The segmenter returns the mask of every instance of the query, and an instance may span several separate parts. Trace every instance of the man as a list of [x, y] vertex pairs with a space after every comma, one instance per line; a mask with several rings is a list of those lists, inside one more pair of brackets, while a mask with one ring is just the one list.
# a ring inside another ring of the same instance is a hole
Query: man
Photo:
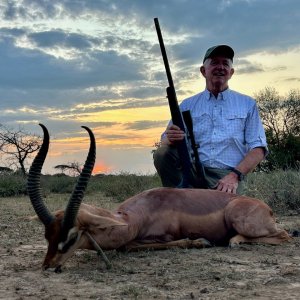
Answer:
[[[202, 92], [184, 100], [180, 105], [181, 112], [189, 109], [192, 117], [195, 140], [199, 146], [198, 151], [199, 157], [204, 167], [205, 172], [206, 188], [215, 189], [230, 193], [242, 193], [244, 176], [253, 170], [264, 158], [267, 153], [267, 145], [265, 133], [259, 115], [255, 100], [250, 97], [228, 89], [228, 82], [234, 73], [233, 64], [234, 50], [226, 45], [218, 45], [208, 49], [204, 57], [200, 71], [206, 82], [206, 89]], [[161, 145], [154, 154], [154, 164], [161, 178], [163, 186], [177, 187], [181, 181], [182, 177], [178, 154], [176, 148], [176, 144], [184, 139], [186, 133], [170, 122], [161, 139]]]

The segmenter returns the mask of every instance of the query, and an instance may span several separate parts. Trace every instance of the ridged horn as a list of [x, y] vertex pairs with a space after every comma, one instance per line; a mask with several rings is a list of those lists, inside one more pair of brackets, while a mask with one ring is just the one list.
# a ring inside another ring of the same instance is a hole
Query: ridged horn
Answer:
[[62, 226], [62, 239], [65, 240], [67, 236], [69, 230], [74, 226], [77, 214], [81, 203], [89, 180], [95, 163], [96, 155], [96, 144], [94, 135], [92, 130], [85, 126], [81, 126], [88, 131], [90, 138], [90, 145], [89, 152], [82, 171], [79, 177], [73, 192], [70, 198], [66, 209], [64, 215]]
[[40, 181], [41, 175], [41, 170], [48, 152], [49, 146], [49, 134], [47, 128], [42, 124], [38, 124], [42, 127], [44, 136], [42, 145], [31, 166], [29, 172], [27, 183], [27, 190], [33, 207], [37, 215], [43, 224], [47, 226], [54, 220], [54, 216], [48, 210], [43, 201], [41, 193]]

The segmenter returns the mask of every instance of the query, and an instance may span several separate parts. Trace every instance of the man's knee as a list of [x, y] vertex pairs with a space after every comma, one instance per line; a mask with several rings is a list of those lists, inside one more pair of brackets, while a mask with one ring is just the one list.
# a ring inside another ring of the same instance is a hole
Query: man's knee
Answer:
[[165, 145], [163, 145], [156, 150], [153, 156], [154, 161], [154, 165], [161, 179], [163, 186], [173, 187], [178, 186], [181, 180], [181, 169], [178, 155], [176, 147], [172, 147]]
[[153, 155], [154, 163], [155, 167], [157, 168], [157, 167], [161, 166], [162, 163], [165, 162], [168, 156], [170, 151], [168, 146], [160, 146], [160, 147], [156, 149]]
[[162, 145], [155, 151], [153, 156], [154, 162], [156, 169], [160, 169], [165, 166], [168, 166], [168, 168], [173, 168], [180, 169], [180, 163], [178, 154], [177, 149], [178, 148], [166, 145]]

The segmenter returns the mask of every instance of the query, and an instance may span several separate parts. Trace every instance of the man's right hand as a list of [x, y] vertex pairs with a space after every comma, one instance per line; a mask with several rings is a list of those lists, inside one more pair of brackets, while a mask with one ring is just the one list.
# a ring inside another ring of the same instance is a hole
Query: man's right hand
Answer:
[[183, 140], [185, 136], [185, 132], [181, 130], [178, 126], [174, 125], [170, 125], [166, 130], [165, 132], [166, 140], [167, 143], [173, 145], [171, 144], [175, 144], [175, 143]]

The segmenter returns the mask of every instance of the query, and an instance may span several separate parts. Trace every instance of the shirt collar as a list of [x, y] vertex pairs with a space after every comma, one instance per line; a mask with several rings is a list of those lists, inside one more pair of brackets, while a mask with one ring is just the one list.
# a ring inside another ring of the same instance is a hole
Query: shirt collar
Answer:
[[[230, 90], [228, 87], [227, 89], [220, 93], [219, 92], [218, 99], [223, 100], [227, 100], [230, 96]], [[207, 100], [209, 100], [214, 98], [214, 96], [211, 92], [206, 89], [205, 89], [204, 93], [206, 101]]]

